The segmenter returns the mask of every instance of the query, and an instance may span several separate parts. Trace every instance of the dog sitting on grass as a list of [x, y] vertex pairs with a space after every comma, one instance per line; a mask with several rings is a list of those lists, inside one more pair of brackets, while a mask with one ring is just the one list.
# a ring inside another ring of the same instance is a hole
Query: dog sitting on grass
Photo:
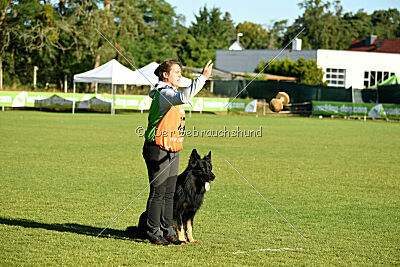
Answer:
[[[174, 227], [177, 233], [178, 239], [186, 242], [185, 232], [189, 242], [194, 243], [198, 242], [193, 237], [193, 224], [194, 216], [200, 208], [203, 202], [205, 192], [210, 189], [210, 182], [214, 180], [216, 176], [212, 173], [211, 150], [208, 155], [201, 158], [196, 149], [193, 149], [189, 161], [187, 168], [178, 176], [174, 198], [174, 212], [173, 210]], [[147, 210], [140, 215], [138, 227], [132, 226], [127, 228], [127, 232], [137, 238], [146, 238], [145, 232], [146, 226]]]
[[200, 156], [194, 148], [190, 157], [188, 166], [185, 171], [178, 176], [174, 198], [174, 212], [173, 216], [174, 220], [174, 226], [180, 241], [186, 241], [185, 231], [188, 241], [192, 243], [197, 242], [193, 237], [193, 220], [195, 215], [200, 208], [203, 202], [205, 192], [210, 189], [210, 182], [214, 180], [216, 176], [212, 173], [211, 150], [208, 155], [202, 158]]

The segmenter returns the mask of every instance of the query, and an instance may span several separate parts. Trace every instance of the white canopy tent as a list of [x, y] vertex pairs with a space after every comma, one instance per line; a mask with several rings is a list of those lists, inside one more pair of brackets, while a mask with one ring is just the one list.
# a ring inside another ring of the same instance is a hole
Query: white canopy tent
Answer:
[[[158, 77], [153, 73], [159, 64], [155, 62], [153, 62], [135, 71], [133, 71], [124, 66], [114, 59], [92, 70], [82, 73], [74, 75], [73, 94], [74, 94], [73, 101], [73, 105], [72, 112], [74, 115], [75, 109], [75, 98], [76, 84], [77, 82], [86, 83], [102, 83], [111, 84], [111, 92], [112, 96], [111, 109], [111, 114], [115, 113], [114, 105], [115, 99], [115, 86], [113, 85], [122, 84], [149, 85], [154, 86], [158, 81]], [[180, 87], [186, 87], [191, 84], [191, 80], [182, 76], [180, 83]]]

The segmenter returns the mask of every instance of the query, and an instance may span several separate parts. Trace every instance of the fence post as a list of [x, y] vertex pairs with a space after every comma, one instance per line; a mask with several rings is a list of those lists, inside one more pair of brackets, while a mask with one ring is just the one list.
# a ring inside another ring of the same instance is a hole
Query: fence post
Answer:
[[64, 93], [67, 93], [68, 85], [67, 79], [68, 77], [66, 73], [64, 76]]
[[266, 114], [266, 102], [264, 98], [263, 100], [263, 116], [267, 115]]

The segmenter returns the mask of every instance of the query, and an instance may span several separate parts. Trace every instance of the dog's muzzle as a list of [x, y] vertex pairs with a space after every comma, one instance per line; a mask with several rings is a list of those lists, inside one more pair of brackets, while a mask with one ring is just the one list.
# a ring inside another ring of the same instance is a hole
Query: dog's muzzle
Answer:
[[214, 181], [215, 177], [215, 176], [212, 172], [209, 178], [211, 178], [208, 180], [213, 181]]

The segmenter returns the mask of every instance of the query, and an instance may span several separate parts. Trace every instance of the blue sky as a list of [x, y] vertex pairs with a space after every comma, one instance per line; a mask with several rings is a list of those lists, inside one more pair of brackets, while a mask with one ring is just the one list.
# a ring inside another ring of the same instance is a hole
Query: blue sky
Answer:
[[[301, 0], [231, 0], [216, 0], [212, 1], [206, 0], [196, 0], [192, 1], [188, 0], [165, 0], [174, 7], [176, 13], [184, 15], [186, 18], [186, 26], [189, 26], [194, 19], [194, 14], [198, 14], [199, 9], [205, 5], [209, 8], [216, 7], [220, 8], [221, 11], [230, 13], [235, 23], [235, 25], [241, 22], [248, 21], [263, 25], [264, 28], [273, 24], [273, 21], [288, 19], [290, 25], [304, 11], [299, 8], [298, 4]], [[371, 13], [375, 10], [393, 8], [400, 10], [400, 0], [342, 0], [341, 3], [345, 12], [355, 12], [363, 8], [367, 13]]]

